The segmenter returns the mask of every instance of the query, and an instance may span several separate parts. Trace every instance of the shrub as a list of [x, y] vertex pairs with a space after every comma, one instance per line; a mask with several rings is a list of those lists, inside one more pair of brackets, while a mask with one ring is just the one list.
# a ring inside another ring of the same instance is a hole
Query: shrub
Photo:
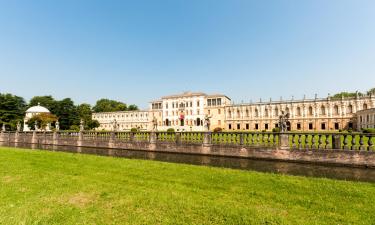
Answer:
[[375, 133], [375, 128], [363, 128], [362, 131], [364, 133]]
[[280, 128], [278, 127], [274, 128], [273, 127], [272, 132], [278, 133], [279, 131], [280, 133]]
[[223, 129], [221, 127], [217, 127], [212, 131], [216, 133], [218, 132], [222, 132]]
[[167, 133], [174, 133], [175, 132], [174, 128], [168, 128], [167, 131]]
[[135, 133], [139, 131], [137, 128], [131, 128], [130, 132], [131, 131], [133, 133]]

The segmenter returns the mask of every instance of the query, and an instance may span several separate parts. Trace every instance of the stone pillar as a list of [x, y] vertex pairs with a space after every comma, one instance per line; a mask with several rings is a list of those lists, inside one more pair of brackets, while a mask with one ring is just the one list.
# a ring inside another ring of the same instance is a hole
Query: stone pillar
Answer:
[[150, 134], [150, 139], [149, 150], [152, 151], [156, 150], [157, 136], [156, 132], [154, 131], [153, 130]]
[[289, 149], [290, 149], [289, 144], [289, 135], [284, 133], [281, 133], [279, 137], [279, 141], [280, 149], [284, 150]]
[[179, 145], [181, 144], [181, 133], [175, 133], [176, 137], [176, 144]]
[[115, 140], [116, 136], [115, 132], [111, 132], [110, 137], [108, 144], [109, 149], [110, 148], [114, 148], [115, 146]]
[[333, 140], [332, 141], [332, 149], [340, 149], [340, 150], [342, 149], [341, 142], [341, 135], [337, 134], [336, 134], [332, 136]]
[[38, 139], [36, 131], [34, 129], [32, 136], [31, 144], [38, 144]]
[[0, 142], [4, 142], [5, 140], [5, 132], [1, 130], [0, 137]]
[[211, 151], [212, 143], [212, 139], [211, 132], [205, 132], [204, 135], [203, 143], [202, 148], [202, 153], [205, 154], [209, 154]]
[[57, 132], [55, 130], [53, 133], [53, 143], [52, 141], [53, 145], [57, 146], [55, 145], [58, 145], [58, 140], [59, 136]]
[[81, 130], [78, 134], [77, 146], [80, 147], [83, 145], [83, 133]]

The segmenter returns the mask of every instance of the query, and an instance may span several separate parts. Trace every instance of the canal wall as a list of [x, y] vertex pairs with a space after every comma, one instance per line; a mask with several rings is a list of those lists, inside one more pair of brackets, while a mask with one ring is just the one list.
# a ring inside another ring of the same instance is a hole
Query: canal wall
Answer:
[[373, 143], [374, 136], [369, 135], [353, 135], [350, 137], [346, 134], [302, 134], [288, 133], [284, 134], [272, 133], [222, 133], [198, 132], [177, 133], [157, 132], [141, 132], [137, 133], [125, 132], [1, 132], [0, 137], [0, 144], [28, 144], [85, 147], [134, 150], [203, 155], [249, 158], [315, 163], [334, 164], [363, 167], [371, 167], [375, 168], [375, 151]]

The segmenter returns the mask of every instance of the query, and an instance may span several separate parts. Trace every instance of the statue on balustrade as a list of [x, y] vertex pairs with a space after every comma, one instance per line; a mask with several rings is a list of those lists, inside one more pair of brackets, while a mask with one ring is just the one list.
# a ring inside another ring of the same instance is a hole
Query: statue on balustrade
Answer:
[[20, 132], [21, 130], [21, 124], [18, 120], [17, 125], [17, 132]]
[[156, 131], [157, 131], [157, 121], [156, 117], [153, 117], [152, 123], [153, 125], [153, 129], [151, 130]]
[[5, 124], [6, 123], [3, 123], [2, 128], [2, 132], [5, 132], [6, 131]]
[[207, 115], [206, 114], [204, 122], [206, 130], [209, 131], [210, 129], [210, 122], [211, 116]]
[[280, 130], [281, 132], [285, 132], [288, 131], [288, 127], [290, 114], [289, 113], [285, 113], [283, 110], [281, 114], [279, 117], [279, 124]]
[[55, 126], [55, 130], [58, 131], [59, 131], [60, 127], [59, 126], [59, 121], [56, 121]]
[[37, 121], [35, 121], [34, 126], [34, 130], [36, 131], [40, 130], [39, 129]]
[[112, 123], [113, 127], [113, 131], [117, 132], [116, 131], [118, 130], [119, 126], [119, 124], [118, 124], [116, 119], [114, 119]]
[[83, 119], [81, 119], [80, 124], [80, 131], [84, 131], [84, 123]]

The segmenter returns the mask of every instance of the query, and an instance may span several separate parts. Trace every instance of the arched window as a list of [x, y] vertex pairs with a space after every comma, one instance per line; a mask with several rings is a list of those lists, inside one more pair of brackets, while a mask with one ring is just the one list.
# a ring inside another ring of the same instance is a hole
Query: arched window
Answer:
[[369, 109], [368, 108], [368, 107], [366, 103], [364, 103], [363, 106], [363, 110]]
[[232, 116], [231, 110], [228, 110], [228, 117], [231, 118]]
[[334, 113], [333, 111], [334, 115], [338, 115], [339, 113], [339, 108], [336, 104], [334, 107]]
[[313, 114], [313, 108], [310, 106], [308, 111], [310, 116], [314, 115]]
[[241, 117], [240, 112], [240, 110], [237, 110], [237, 118], [240, 118]]
[[255, 117], [258, 117], [259, 115], [258, 109], [255, 109]]
[[297, 107], [297, 116], [301, 116], [301, 108], [299, 107]]
[[275, 116], [279, 116], [279, 112], [278, 108], [275, 108], [274, 112]]
[[249, 110], [247, 108], [245, 112], [246, 113], [246, 117], [249, 117]]
[[265, 109], [265, 117], [269, 117], [269, 114], [268, 109]]
[[325, 106], [321, 106], [320, 113], [322, 115], [326, 115], [326, 111]]
[[[197, 126], [200, 126], [201, 125], [201, 121], [200, 118], [197, 118], [196, 121]], [[230, 111], [229, 110], [229, 112], [230, 112]]]
[[290, 110], [287, 106], [286, 111], [287, 112], [285, 113], [290, 114]]
[[349, 114], [353, 113], [353, 106], [351, 105], [349, 105], [347, 111], [347, 113], [351, 113]]

